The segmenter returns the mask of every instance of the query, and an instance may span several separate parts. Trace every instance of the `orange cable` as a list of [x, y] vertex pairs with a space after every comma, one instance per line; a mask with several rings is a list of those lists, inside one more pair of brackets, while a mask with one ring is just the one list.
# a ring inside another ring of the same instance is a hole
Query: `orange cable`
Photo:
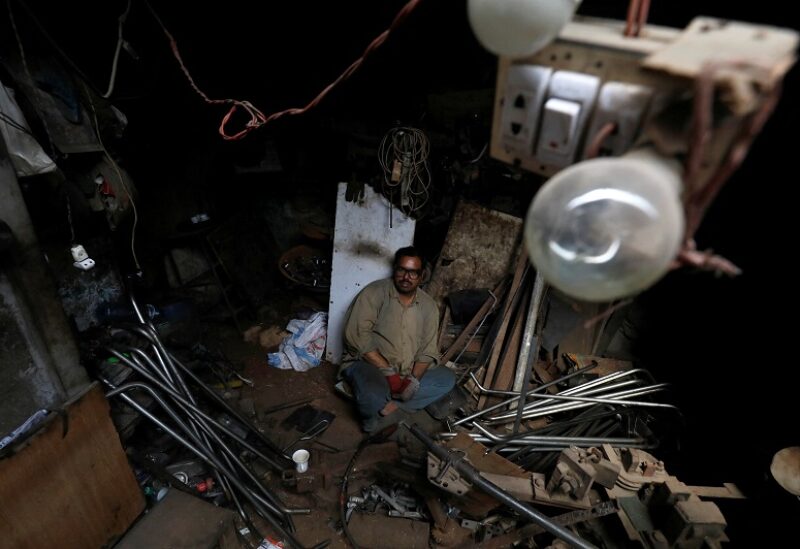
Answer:
[[[227, 114], [223, 117], [219, 130], [220, 135], [226, 140], [237, 140], [246, 136], [249, 132], [284, 116], [302, 114], [317, 106], [326, 95], [335, 87], [352, 76], [361, 66], [367, 57], [385, 42], [391, 32], [401, 25], [407, 17], [417, 6], [422, 0], [410, 0], [396, 15], [389, 28], [376, 37], [365, 50], [361, 57], [356, 60], [334, 81], [327, 86], [303, 108], [290, 108], [266, 116], [250, 102], [231, 99], [211, 99], [196, 85], [182, 59], [175, 39], [167, 29], [149, 3], [145, 2], [148, 8], [170, 41], [170, 47], [191, 87], [209, 104], [227, 104], [232, 105]], [[252, 117], [245, 125], [244, 129], [232, 135], [227, 134], [225, 128], [228, 123], [238, 108], [244, 109]]]
[[629, 0], [629, 4], [627, 12], [626, 20], [626, 24], [623, 35], [627, 37], [634, 36], [634, 28], [638, 13], [639, 9], [640, 0]]
[[617, 130], [617, 122], [609, 121], [602, 126], [596, 133], [586, 150], [585, 159], [591, 159], [597, 157], [603, 142]]

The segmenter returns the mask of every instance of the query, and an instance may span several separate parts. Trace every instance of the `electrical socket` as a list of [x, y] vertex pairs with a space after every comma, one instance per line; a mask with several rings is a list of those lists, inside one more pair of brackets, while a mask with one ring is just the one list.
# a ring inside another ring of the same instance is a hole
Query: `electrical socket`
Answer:
[[95, 261], [92, 259], [87, 257], [81, 261], [77, 261], [73, 263], [74, 267], [75, 267], [81, 270], [87, 271], [91, 269], [95, 266]]
[[533, 155], [537, 128], [541, 111], [553, 69], [548, 67], [524, 65], [514, 65], [509, 68], [506, 74], [506, 92], [502, 100], [500, 136], [500, 142], [506, 153], [515, 158], [526, 159]]

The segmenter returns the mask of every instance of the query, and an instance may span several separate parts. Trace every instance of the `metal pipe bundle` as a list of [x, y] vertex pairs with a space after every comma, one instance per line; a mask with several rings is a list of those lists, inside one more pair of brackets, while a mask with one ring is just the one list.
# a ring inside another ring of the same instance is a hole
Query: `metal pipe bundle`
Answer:
[[[292, 547], [303, 547], [292, 533], [294, 529], [291, 514], [310, 513], [310, 509], [290, 509], [266, 486], [260, 481], [242, 457], [245, 451], [278, 472], [292, 467], [291, 461], [246, 418], [232, 407], [165, 348], [153, 326], [146, 323], [135, 300], [130, 298], [140, 323], [122, 328], [145, 339], [147, 348], [134, 347], [108, 348], [108, 352], [136, 374], [139, 380], [116, 386], [112, 381], [101, 376], [101, 380], [109, 388], [107, 398], [118, 397], [168, 434], [183, 447], [208, 465], [229, 499], [247, 525], [255, 532], [246, 504], [273, 527]], [[237, 420], [248, 430], [244, 437], [212, 417], [211, 410], [224, 412]], [[155, 414], [130, 396], [132, 391], [143, 391], [156, 402], [163, 414]], [[246, 440], [252, 436], [254, 443]]]

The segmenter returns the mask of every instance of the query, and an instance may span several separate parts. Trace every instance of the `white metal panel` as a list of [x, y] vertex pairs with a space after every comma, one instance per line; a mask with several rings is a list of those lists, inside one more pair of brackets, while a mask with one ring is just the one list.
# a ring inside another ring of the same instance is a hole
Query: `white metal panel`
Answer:
[[373, 281], [390, 276], [392, 259], [396, 250], [414, 243], [415, 220], [407, 217], [395, 208], [391, 214], [391, 228], [390, 223], [390, 205], [387, 199], [366, 185], [364, 198], [356, 203], [345, 200], [346, 183], [339, 183], [338, 190], [335, 225], [326, 355], [328, 361], [338, 363], [342, 357], [344, 318], [351, 301], [363, 287]]

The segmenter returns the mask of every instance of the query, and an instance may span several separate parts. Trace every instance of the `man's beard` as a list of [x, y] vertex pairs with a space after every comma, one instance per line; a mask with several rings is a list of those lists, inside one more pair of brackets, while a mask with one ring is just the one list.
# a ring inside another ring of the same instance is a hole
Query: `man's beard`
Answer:
[[408, 289], [404, 289], [398, 282], [395, 282], [395, 287], [398, 292], [402, 295], [411, 295], [415, 292], [416, 288], [412, 284], [411, 286], [410, 284]]

